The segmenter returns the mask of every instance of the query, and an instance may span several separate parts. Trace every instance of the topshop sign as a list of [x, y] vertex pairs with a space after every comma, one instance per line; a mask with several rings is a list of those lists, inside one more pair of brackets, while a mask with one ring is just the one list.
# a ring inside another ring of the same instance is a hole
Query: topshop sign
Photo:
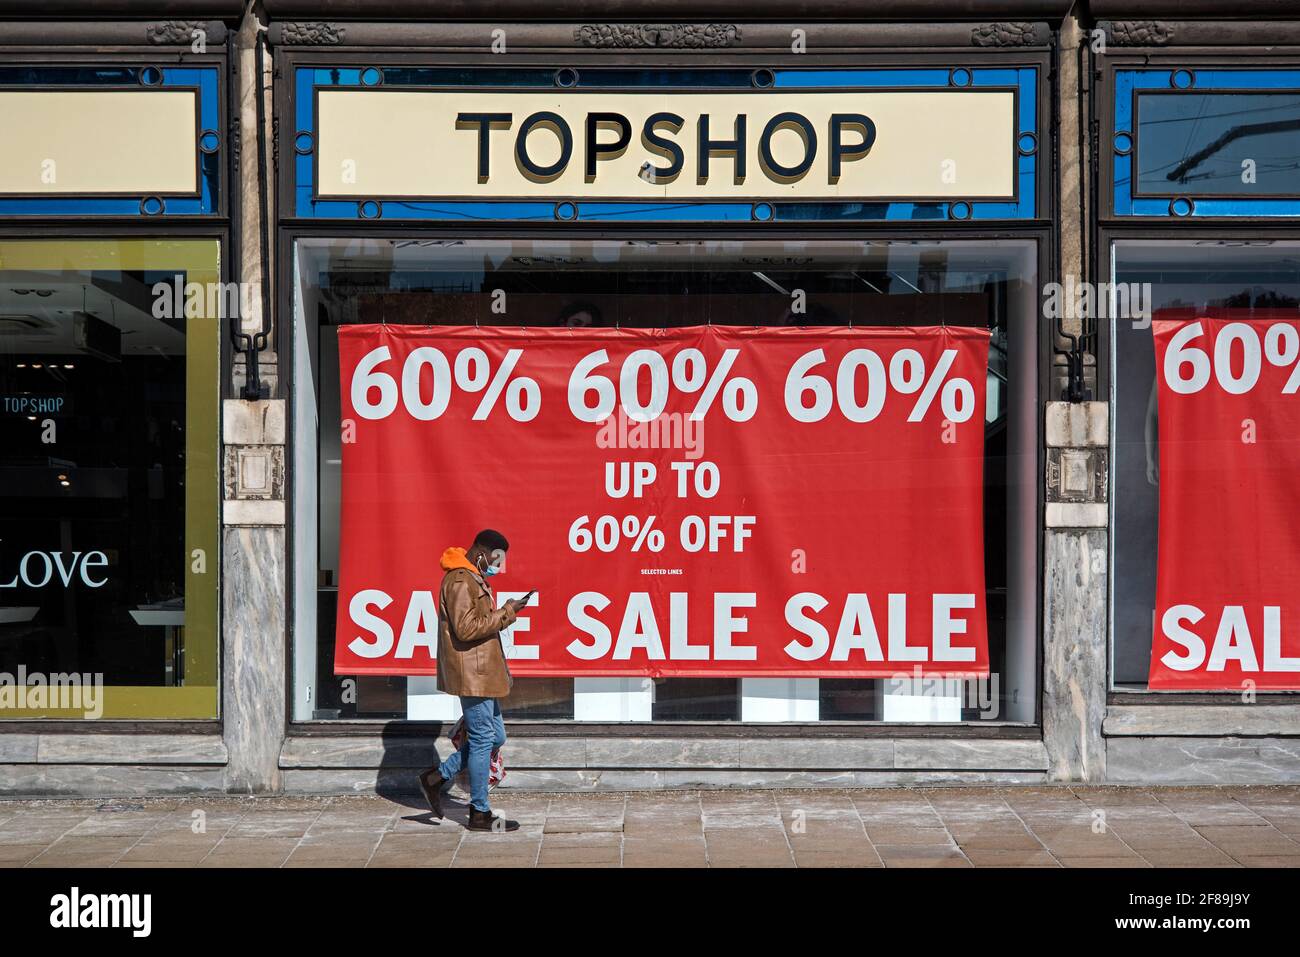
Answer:
[[445, 198], [481, 199], [579, 197], [587, 199], [778, 200], [876, 200], [1015, 199], [1016, 94], [1012, 90], [980, 89], [690, 93], [448, 91], [379, 87], [317, 90], [316, 195], [322, 199]]

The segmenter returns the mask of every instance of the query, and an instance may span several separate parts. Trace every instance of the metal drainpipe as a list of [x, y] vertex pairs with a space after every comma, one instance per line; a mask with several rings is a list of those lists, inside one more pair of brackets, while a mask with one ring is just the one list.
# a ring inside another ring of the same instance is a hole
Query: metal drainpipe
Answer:
[[[1065, 339], [1070, 345], [1063, 349], [1053, 342], [1053, 354], [1065, 357], [1067, 373], [1066, 391], [1063, 399], [1075, 403], [1085, 400], [1084, 363], [1080, 336], [1065, 331], [1063, 314], [1057, 314], [1054, 325], [1055, 340]], [[1058, 283], [1065, 279], [1060, 274], [1062, 263], [1061, 248], [1060, 145], [1058, 141], [1057, 148], [1053, 149], [1051, 166], [1054, 222], [1052, 246], [1053, 254], [1053, 267]], [[1062, 84], [1060, 67], [1061, 63], [1060, 32], [1059, 27], [1052, 48], [1052, 71], [1054, 79], [1051, 96], [1052, 130], [1058, 130], [1060, 125]]]
[[234, 350], [244, 356], [246, 375], [240, 398], [247, 400], [266, 399], [269, 395], [269, 386], [260, 381], [260, 354], [266, 349], [269, 338], [271, 307], [268, 231], [269, 207], [267, 180], [265, 117], [265, 81], [264, 64], [266, 45], [266, 33], [264, 29], [258, 29], [255, 50], [255, 67], [257, 78], [257, 92], [256, 103], [260, 265], [263, 275], [261, 285], [261, 327], [257, 333], [249, 334], [242, 331], [239, 315], [232, 317], [231, 335]]

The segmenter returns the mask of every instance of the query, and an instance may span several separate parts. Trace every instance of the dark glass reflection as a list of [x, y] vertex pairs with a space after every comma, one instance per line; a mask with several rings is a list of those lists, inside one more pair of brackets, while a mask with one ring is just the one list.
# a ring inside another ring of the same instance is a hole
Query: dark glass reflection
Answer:
[[184, 684], [185, 583], [186, 339], [183, 319], [157, 319], [152, 313], [153, 274], [128, 272], [69, 274], [6, 271], [0, 274], [0, 586], [0, 673], [101, 674], [107, 686], [178, 686]]
[[1300, 195], [1300, 93], [1143, 93], [1138, 96], [1137, 120], [1138, 142], [1136, 154], [1138, 172], [1137, 195], [1257, 196]]

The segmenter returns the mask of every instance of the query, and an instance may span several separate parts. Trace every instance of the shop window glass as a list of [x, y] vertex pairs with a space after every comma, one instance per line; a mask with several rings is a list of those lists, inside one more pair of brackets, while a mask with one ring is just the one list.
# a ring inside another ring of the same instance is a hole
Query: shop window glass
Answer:
[[[1149, 673], [1155, 606], [1159, 492], [1159, 439], [1154, 342], [1149, 320], [1141, 318], [1112, 320], [1112, 411], [1114, 430], [1112, 549], [1112, 685], [1119, 690], [1145, 690]], [[1115, 284], [1150, 284], [1149, 308], [1154, 316], [1164, 309], [1212, 309], [1248, 320], [1256, 310], [1272, 315], [1290, 310], [1300, 315], [1300, 243], [1279, 241], [1133, 241], [1115, 241], [1112, 251]]]
[[[218, 716], [218, 436], [221, 325], [205, 292], [219, 282], [219, 244], [214, 240], [140, 241], [5, 241], [0, 246], [0, 628], [0, 718], [213, 719]], [[199, 290], [186, 317], [184, 302], [158, 293], [161, 288]]]
[[[339, 326], [358, 323], [543, 326], [668, 327], [699, 325], [979, 325], [992, 330], [987, 389], [985, 484], [986, 571], [991, 669], [997, 677], [978, 688], [965, 681], [927, 692], [949, 692], [939, 707], [911, 687], [882, 680], [798, 679], [787, 693], [808, 703], [817, 721], [1035, 721], [1037, 605], [1037, 418], [1036, 247], [1032, 242], [844, 241], [481, 241], [336, 239], [299, 241], [296, 247], [295, 349], [294, 720], [408, 718], [413, 694], [429, 694], [433, 679], [335, 676], [332, 672], [338, 576], [341, 453], [337, 337]], [[601, 685], [640, 699], [644, 720], [710, 722], [747, 720], [748, 681], [735, 678], [668, 678]], [[511, 719], [582, 720], [584, 679], [519, 678], [503, 709]], [[790, 289], [806, 290], [806, 313], [791, 310]], [[495, 291], [503, 290], [510, 307], [504, 316], [492, 308]]]

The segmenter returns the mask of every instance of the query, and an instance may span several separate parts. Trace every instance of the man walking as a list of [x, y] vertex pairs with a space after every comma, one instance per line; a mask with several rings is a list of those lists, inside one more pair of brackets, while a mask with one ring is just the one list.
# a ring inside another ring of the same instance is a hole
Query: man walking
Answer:
[[422, 772], [417, 779], [435, 817], [442, 818], [440, 789], [467, 765], [471, 795], [468, 830], [518, 830], [519, 822], [494, 817], [489, 807], [488, 794], [491, 753], [505, 744], [506, 736], [499, 700], [509, 694], [512, 683], [499, 632], [512, 624], [525, 606], [525, 600], [507, 600], [499, 609], [487, 580], [502, 569], [509, 543], [501, 533], [490, 529], [479, 532], [468, 550], [454, 546], [445, 550], [439, 562], [445, 573], [440, 590], [437, 689], [460, 697], [466, 732], [464, 744], [439, 766]]

